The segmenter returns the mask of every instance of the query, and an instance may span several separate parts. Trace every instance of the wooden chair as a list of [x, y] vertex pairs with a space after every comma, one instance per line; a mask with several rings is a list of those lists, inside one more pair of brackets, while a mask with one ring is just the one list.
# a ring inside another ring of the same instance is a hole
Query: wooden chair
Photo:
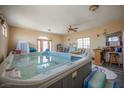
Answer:
[[114, 63], [119, 65], [120, 67], [120, 60], [119, 62], [120, 57], [118, 53], [114, 52], [110, 52], [109, 55], [110, 55], [109, 60], [110, 65], [111, 64]]

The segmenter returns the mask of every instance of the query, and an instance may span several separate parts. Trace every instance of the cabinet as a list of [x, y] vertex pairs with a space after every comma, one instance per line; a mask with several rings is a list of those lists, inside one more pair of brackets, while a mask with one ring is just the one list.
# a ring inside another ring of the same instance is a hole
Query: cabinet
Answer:
[[61, 88], [59, 87], [64, 88], [82, 88], [83, 86], [84, 80], [88, 75], [91, 71], [91, 63], [89, 63], [85, 65], [71, 73], [60, 80], [49, 86], [49, 88]]
[[[76, 70], [67, 76], [63, 79], [63, 87], [68, 88], [82, 88], [83, 86], [84, 80], [88, 75], [91, 71], [91, 63], [85, 65], [84, 66], [77, 70]], [[73, 75], [74, 74], [75, 74], [76, 71], [76, 74], [74, 78]]]
[[57, 51], [59, 52], [63, 52], [63, 45], [61, 44], [57, 44]]
[[94, 49], [95, 58], [94, 56], [95, 61], [94, 64], [101, 65], [103, 64], [103, 50], [101, 49]]
[[62, 88], [62, 83], [60, 79], [59, 81], [58, 81], [55, 83], [49, 86], [48, 88]]

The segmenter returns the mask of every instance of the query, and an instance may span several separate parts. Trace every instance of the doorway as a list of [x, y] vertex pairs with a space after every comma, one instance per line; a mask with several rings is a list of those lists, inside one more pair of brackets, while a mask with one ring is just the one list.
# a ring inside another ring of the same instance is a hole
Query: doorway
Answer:
[[41, 39], [37, 39], [37, 46], [38, 52], [44, 51], [48, 49], [50, 52], [51, 50], [51, 40]]

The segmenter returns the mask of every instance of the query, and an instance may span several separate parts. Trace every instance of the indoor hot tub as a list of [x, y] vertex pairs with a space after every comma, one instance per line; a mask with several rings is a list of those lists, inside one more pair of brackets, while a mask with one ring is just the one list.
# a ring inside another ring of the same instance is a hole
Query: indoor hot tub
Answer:
[[52, 52], [39, 52], [27, 54], [23, 54], [19, 55], [20, 54], [14, 54], [10, 53], [10, 54], [6, 59], [0, 66], [0, 87], [83, 87], [83, 82], [84, 80], [91, 71], [91, 58], [90, 53], [86, 53], [85, 55], [76, 55], [68, 53], [56, 52], [50, 51]]

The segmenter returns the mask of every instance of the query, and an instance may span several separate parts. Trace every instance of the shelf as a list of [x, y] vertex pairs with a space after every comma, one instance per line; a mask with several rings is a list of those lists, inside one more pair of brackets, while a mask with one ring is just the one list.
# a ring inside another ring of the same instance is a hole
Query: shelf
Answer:
[[110, 47], [119, 48], [123, 48], [123, 46], [106, 46], [106, 48], [112, 48]]

